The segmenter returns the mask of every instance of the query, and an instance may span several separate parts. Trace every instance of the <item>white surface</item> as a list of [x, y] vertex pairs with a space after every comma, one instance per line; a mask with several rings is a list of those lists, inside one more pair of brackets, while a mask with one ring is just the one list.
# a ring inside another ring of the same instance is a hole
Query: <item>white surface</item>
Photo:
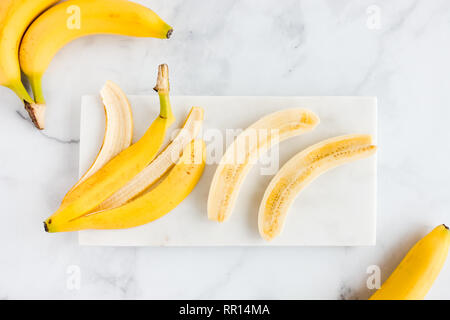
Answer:
[[[77, 40], [58, 53], [44, 77], [44, 91], [48, 102], [47, 129], [40, 133], [30, 125], [20, 101], [8, 89], [0, 87], [0, 229], [0, 298], [88, 298], [151, 298], [215, 298], [366, 299], [373, 291], [366, 287], [367, 267], [378, 264], [384, 281], [413, 244], [436, 225], [450, 221], [449, 123], [450, 115], [450, 39], [449, 35], [450, 1], [446, 0], [234, 0], [147, 0], [142, 1], [175, 26], [172, 40], [137, 39], [109, 36], [98, 36]], [[379, 121], [377, 245], [373, 247], [331, 248], [312, 247], [142, 248], [103, 248], [79, 246], [76, 233], [50, 235], [43, 232], [42, 221], [57, 209], [63, 196], [78, 179], [80, 108], [82, 94], [97, 94], [106, 80], [116, 81], [128, 94], [152, 94], [157, 65], [163, 62], [170, 64], [173, 95], [204, 95], [341, 96], [346, 95], [377, 96]], [[450, 299], [450, 265], [449, 260], [428, 295], [429, 299]], [[380, 7], [381, 29], [369, 29], [367, 9], [374, 4]], [[80, 268], [80, 289], [72, 289], [66, 285], [73, 272], [72, 265]]]
[[[90, 230], [80, 232], [79, 241], [82, 245], [145, 246], [156, 246], [289, 245], [344, 246], [374, 245], [376, 241], [376, 156], [332, 170], [315, 181], [298, 198], [291, 207], [284, 231], [278, 238], [271, 242], [264, 241], [258, 233], [257, 224], [258, 209], [264, 193], [272, 177], [267, 171], [274, 173], [294, 155], [311, 145], [335, 136], [356, 133], [372, 134], [376, 142], [376, 98], [336, 97], [286, 98], [278, 97], [172, 97], [172, 107], [178, 122], [171, 129], [181, 128], [191, 106], [202, 106], [206, 112], [203, 131], [200, 135], [207, 144], [207, 164], [204, 174], [193, 192], [175, 209], [161, 219], [140, 227], [122, 230]], [[273, 161], [266, 163], [262, 160], [253, 167], [242, 187], [232, 215], [226, 223], [220, 224], [208, 220], [206, 206], [210, 185], [220, 157], [217, 153], [223, 151], [234, 139], [228, 132], [238, 132], [245, 129], [260, 118], [270, 113], [289, 108], [307, 108], [319, 116], [321, 122], [315, 130], [283, 142], [271, 151]], [[82, 98], [80, 144], [80, 176], [90, 167], [102, 144], [105, 118], [100, 99], [95, 96], [86, 96]], [[135, 123], [135, 141], [142, 135], [159, 112], [157, 95], [130, 97]]]

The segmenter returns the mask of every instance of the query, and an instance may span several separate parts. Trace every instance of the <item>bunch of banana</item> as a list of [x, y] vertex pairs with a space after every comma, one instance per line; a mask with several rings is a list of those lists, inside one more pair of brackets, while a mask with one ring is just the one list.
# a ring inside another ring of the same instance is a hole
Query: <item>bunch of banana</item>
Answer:
[[[190, 193], [198, 182], [203, 172], [205, 164], [205, 146], [203, 142], [193, 140], [200, 129], [203, 113], [202, 108], [193, 108], [182, 130], [160, 155], [156, 157], [163, 143], [167, 130], [174, 121], [169, 96], [168, 65], [160, 65], [156, 89], [160, 99], [160, 114], [140, 140], [128, 147], [133, 128], [130, 124], [132, 117], [128, 101], [120, 88], [110, 82], [101, 90], [107, 116], [114, 114], [113, 119], [108, 121], [102, 149], [90, 169], [68, 193], [63, 200], [59, 209], [44, 223], [46, 231], [51, 232], [72, 231], [86, 229], [113, 229], [128, 228], [144, 224], [159, 218], [173, 209]], [[154, 189], [147, 191], [153, 185], [171, 168], [166, 178]]]
[[[43, 129], [45, 117], [45, 101], [41, 84], [42, 76], [56, 53], [69, 42], [81, 37], [94, 34], [115, 34], [138, 37], [150, 37], [168, 39], [174, 30], [151, 10], [143, 6], [127, 0], [71, 0], [55, 5], [59, 0], [1, 0], [0, 9], [0, 84], [10, 88], [23, 100], [33, 122], [37, 128]], [[34, 99], [31, 98], [21, 81], [21, 68], [30, 81]]]
[[446, 260], [449, 251], [450, 243], [450, 231], [448, 227], [444, 225], [440, 225], [413, 246], [404, 258], [399, 265], [381, 287], [371, 296], [370, 300], [420, 300], [424, 299], [440, 272]]

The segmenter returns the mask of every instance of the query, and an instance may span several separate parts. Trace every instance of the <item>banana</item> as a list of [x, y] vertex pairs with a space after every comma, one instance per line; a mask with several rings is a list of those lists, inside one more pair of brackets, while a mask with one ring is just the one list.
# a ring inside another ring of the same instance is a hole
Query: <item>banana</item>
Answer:
[[370, 156], [376, 152], [376, 146], [372, 145], [372, 139], [370, 135], [347, 135], [329, 139], [314, 145], [299, 153], [286, 163], [274, 177], [267, 188], [260, 206], [258, 218], [258, 224], [260, 235], [266, 240], [270, 241], [280, 234], [283, 228], [289, 208], [299, 193], [310, 183], [316, 178], [327, 171], [340, 165]]
[[180, 158], [183, 151], [195, 138], [201, 130], [204, 112], [202, 108], [197, 107], [193, 107], [190, 112], [181, 130], [170, 144], [156, 157], [154, 161], [126, 185], [109, 198], [99, 205], [94, 211], [98, 211], [118, 207], [137, 197], [156, 183]]
[[230, 217], [240, 188], [247, 174], [259, 156], [275, 144], [291, 137], [299, 135], [314, 129], [319, 123], [319, 119], [315, 114], [308, 110], [304, 109], [288, 109], [273, 113], [262, 118], [252, 125], [237, 137], [236, 139], [230, 146], [221, 160], [213, 178], [208, 199], [208, 218], [213, 221], [224, 222]]
[[105, 133], [102, 146], [97, 156], [92, 165], [69, 192], [63, 200], [62, 204], [72, 201], [71, 191], [97, 171], [113, 158], [131, 145], [133, 136], [133, 118], [130, 104], [124, 92], [117, 85], [109, 80], [104, 86], [100, 93], [104, 106], [106, 118]]
[[[115, 34], [139, 37], [150, 37], [168, 39], [174, 30], [151, 10], [141, 5], [125, 0], [70, 0], [52, 7], [33, 22], [23, 37], [19, 56], [22, 69], [29, 79], [36, 104], [32, 106], [41, 110], [45, 110], [45, 101], [42, 90], [42, 77], [55, 54], [63, 47], [70, 42], [81, 37], [94, 34]], [[43, 115], [35, 114], [37, 127], [43, 127]]]
[[444, 225], [440, 225], [433, 230], [421, 240], [415, 244], [391, 275], [380, 288], [370, 298], [370, 300], [420, 300], [424, 299], [436, 279], [442, 268], [448, 255], [450, 244], [450, 232], [448, 227]]
[[35, 18], [45, 10], [60, 0], [1, 0], [0, 7], [0, 85], [7, 87], [14, 91], [21, 100], [25, 103], [25, 107], [30, 114], [33, 121], [41, 130], [43, 128], [42, 124], [37, 123], [37, 118], [42, 117], [43, 110], [39, 106], [35, 106], [32, 99], [25, 88], [22, 82], [18, 54], [19, 56], [19, 45], [26, 30]]
[[157, 85], [154, 89], [158, 92], [160, 100], [160, 114], [140, 140], [119, 154], [91, 176], [85, 180], [70, 192], [70, 201], [66, 200], [54, 214], [48, 219], [44, 223], [46, 229], [52, 228], [90, 212], [92, 210], [122, 187], [146, 167], [155, 157], [164, 141], [165, 134], [168, 128], [174, 121], [169, 98], [169, 90], [168, 69], [167, 65], [160, 65], [159, 68]]
[[48, 232], [60, 232], [75, 231], [87, 229], [119, 229], [130, 228], [146, 224], [160, 218], [175, 208], [190, 194], [197, 184], [201, 177], [205, 166], [205, 143], [199, 139], [190, 143], [185, 149], [181, 158], [165, 179], [154, 189], [123, 206], [86, 215], [59, 225], [49, 225]]

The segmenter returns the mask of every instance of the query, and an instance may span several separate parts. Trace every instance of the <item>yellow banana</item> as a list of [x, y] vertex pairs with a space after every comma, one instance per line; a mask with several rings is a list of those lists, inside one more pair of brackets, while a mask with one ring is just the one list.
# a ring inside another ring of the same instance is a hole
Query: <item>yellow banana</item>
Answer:
[[225, 154], [221, 160], [213, 178], [210, 189], [208, 199], [208, 218], [213, 221], [224, 222], [230, 217], [240, 188], [247, 174], [259, 156], [274, 145], [291, 137], [299, 135], [312, 130], [318, 125], [319, 119], [314, 113], [305, 109], [298, 108], [279, 111], [263, 117], [240, 134], [228, 148]]
[[[35, 101], [38, 108], [45, 109], [45, 101], [42, 90], [41, 78], [55, 54], [68, 43], [80, 37], [95, 34], [115, 34], [139, 37], [151, 37], [165, 39], [169, 38], [173, 29], [151, 10], [141, 5], [125, 0], [69, 0], [55, 6], [47, 11], [34, 21], [25, 34], [20, 47], [20, 62], [22, 69], [29, 79], [33, 92]], [[42, 127], [43, 117], [35, 115], [37, 126]]]
[[0, 0], [0, 85], [7, 87], [14, 91], [21, 100], [25, 103], [25, 107], [32, 117], [35, 122], [35, 117], [41, 117], [42, 109], [34, 106], [33, 101], [21, 81], [21, 72], [19, 64], [19, 45], [26, 30], [35, 18], [45, 10], [60, 0]]
[[100, 94], [103, 102], [106, 118], [104, 139], [100, 150], [92, 165], [67, 194], [61, 203], [71, 202], [71, 191], [97, 171], [113, 158], [131, 145], [133, 136], [133, 118], [130, 104], [125, 94], [117, 85], [110, 81], [108, 81], [101, 90]]
[[49, 225], [48, 232], [60, 232], [75, 231], [87, 229], [120, 229], [136, 227], [150, 222], [160, 218], [178, 206], [191, 192], [195, 187], [200, 179], [204, 170], [205, 164], [205, 146], [204, 142], [200, 140], [196, 140], [186, 147], [181, 158], [165, 179], [156, 187], [152, 190], [127, 204], [113, 209], [92, 213], [58, 225]]
[[316, 178], [325, 172], [342, 164], [370, 156], [375, 153], [376, 147], [371, 145], [372, 139], [370, 135], [348, 135], [329, 139], [314, 145], [306, 149], [295, 156], [284, 165], [272, 180], [266, 190], [259, 209], [258, 223], [260, 235], [265, 239], [270, 241], [281, 233], [290, 206], [298, 194], [303, 189]]
[[448, 227], [444, 225], [440, 225], [413, 246], [399, 265], [385, 282], [380, 289], [371, 296], [370, 300], [420, 300], [424, 299], [436, 279], [442, 268], [448, 255], [450, 244], [450, 232]]
[[62, 224], [88, 213], [122, 187], [140, 172], [154, 159], [162, 144], [168, 127], [174, 122], [174, 117], [171, 109], [169, 97], [169, 91], [168, 68], [166, 64], [159, 67], [157, 86], [155, 88], [159, 95], [160, 101], [160, 114], [140, 140], [119, 154], [91, 176], [85, 180], [70, 192], [61, 206], [50, 218], [45, 221], [45, 228], [49, 230], [55, 228]]

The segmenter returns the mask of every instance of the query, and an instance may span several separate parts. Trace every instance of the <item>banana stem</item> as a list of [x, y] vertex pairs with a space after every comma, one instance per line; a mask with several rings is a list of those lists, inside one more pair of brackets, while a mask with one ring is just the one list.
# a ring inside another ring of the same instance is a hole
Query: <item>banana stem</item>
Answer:
[[174, 114], [173, 116], [170, 100], [170, 91], [169, 76], [169, 72], [167, 64], [161, 64], [158, 69], [158, 74], [157, 83], [154, 89], [158, 93], [160, 101], [160, 117], [166, 119], [170, 119], [170, 120], [174, 119]]
[[45, 101], [42, 89], [42, 76], [39, 75], [35, 76], [34, 75], [29, 77], [30, 84], [33, 92], [35, 102], [38, 104], [45, 104]]

